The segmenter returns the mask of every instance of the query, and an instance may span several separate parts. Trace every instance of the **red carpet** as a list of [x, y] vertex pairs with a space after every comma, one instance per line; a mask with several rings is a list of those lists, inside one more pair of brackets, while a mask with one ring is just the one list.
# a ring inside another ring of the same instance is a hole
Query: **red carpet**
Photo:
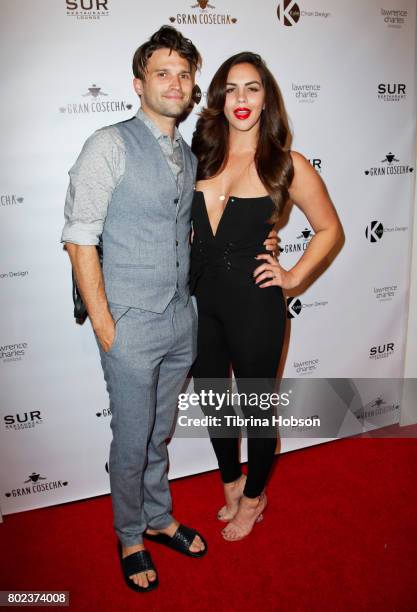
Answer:
[[180, 520], [201, 530], [209, 542], [209, 554], [203, 559], [191, 559], [152, 543], [148, 544], [159, 573], [160, 587], [153, 593], [137, 594], [127, 589], [121, 578], [112, 528], [110, 496], [7, 516], [0, 528], [1, 566], [0, 589], [70, 590], [70, 608], [77, 610], [199, 610], [310, 612], [343, 611], [406, 612], [417, 611], [417, 439], [356, 439], [337, 441], [282, 455], [277, 460], [273, 477], [268, 489], [269, 504], [263, 522], [256, 526], [250, 537], [238, 543], [226, 543], [220, 535], [221, 524], [215, 518], [217, 508], [223, 503], [217, 471], [172, 482], [175, 514]]

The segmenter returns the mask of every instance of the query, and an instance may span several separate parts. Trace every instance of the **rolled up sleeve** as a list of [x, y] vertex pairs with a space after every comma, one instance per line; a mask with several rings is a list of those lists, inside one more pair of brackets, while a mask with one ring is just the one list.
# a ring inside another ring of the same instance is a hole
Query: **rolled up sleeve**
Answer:
[[88, 138], [76, 162], [69, 172], [70, 181], [68, 186], [64, 210], [65, 222], [60, 242], [68, 242], [81, 245], [97, 245], [102, 232], [107, 213], [108, 206], [114, 190], [124, 175], [125, 157], [124, 143], [117, 129], [112, 126], [97, 131]]

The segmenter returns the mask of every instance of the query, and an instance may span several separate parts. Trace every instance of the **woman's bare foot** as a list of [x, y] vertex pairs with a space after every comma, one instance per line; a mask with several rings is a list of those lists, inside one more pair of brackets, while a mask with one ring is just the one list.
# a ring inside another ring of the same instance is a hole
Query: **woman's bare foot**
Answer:
[[[159, 533], [163, 533], [171, 537], [174, 535], [180, 523], [174, 519], [172, 523], [167, 527], [163, 529], [158, 530], [154, 530], [149, 528], [146, 530], [148, 534], [155, 535]], [[197, 534], [189, 548], [190, 552], [199, 552], [204, 550], [205, 546], [200, 537]]]
[[252, 530], [255, 522], [260, 522], [263, 517], [262, 513], [266, 507], [267, 501], [265, 493], [263, 493], [257, 498], [249, 498], [243, 495], [240, 500], [238, 511], [234, 517], [222, 531], [222, 534], [225, 540], [230, 541], [237, 541], [247, 536]]
[[221, 521], [227, 522], [233, 519], [239, 508], [239, 501], [242, 496], [246, 481], [246, 475], [242, 474], [236, 481], [224, 484], [224, 492], [226, 503], [219, 511], [216, 517]]
[[[149, 570], [144, 572], [139, 573], [129, 576], [130, 580], [131, 578], [135, 584], [141, 587], [146, 588], [148, 587], [149, 583], [155, 581], [156, 577], [156, 572], [153, 570]], [[137, 552], [145, 550], [145, 545], [141, 544], [130, 546], [122, 546], [122, 557], [124, 558], [129, 555]]]

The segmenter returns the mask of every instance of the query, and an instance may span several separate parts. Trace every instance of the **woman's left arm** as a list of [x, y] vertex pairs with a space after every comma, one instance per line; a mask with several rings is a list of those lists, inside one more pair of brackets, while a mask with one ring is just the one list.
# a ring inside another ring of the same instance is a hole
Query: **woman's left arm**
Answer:
[[344, 236], [343, 229], [333, 204], [330, 198], [325, 185], [321, 178], [304, 156], [296, 152], [291, 152], [294, 169], [294, 176], [289, 190], [290, 198], [304, 213], [315, 233], [303, 255], [295, 265], [288, 271], [284, 270], [277, 261], [269, 255], [259, 255], [256, 259], [264, 259], [265, 263], [256, 268], [254, 275], [258, 284], [265, 280], [261, 287], [277, 285], [285, 289], [291, 289], [303, 283]]

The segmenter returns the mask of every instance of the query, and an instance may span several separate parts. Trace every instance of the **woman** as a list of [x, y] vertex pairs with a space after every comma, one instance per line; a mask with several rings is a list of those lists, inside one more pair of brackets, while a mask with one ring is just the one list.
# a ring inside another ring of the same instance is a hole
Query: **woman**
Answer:
[[[208, 389], [225, 392], [232, 365], [239, 393], [272, 391], [283, 343], [286, 317], [286, 308], [282, 290], [291, 289], [301, 284], [329, 253], [342, 236], [343, 231], [324, 184], [316, 172], [302, 155], [290, 150], [290, 133], [282, 96], [275, 80], [259, 55], [244, 51], [226, 60], [217, 71], [208, 89], [207, 106], [200, 115], [191, 146], [199, 161], [196, 189], [192, 208], [193, 230], [191, 287], [196, 297], [199, 317], [197, 359], [193, 368], [196, 392]], [[228, 542], [238, 540], [249, 534], [255, 523], [260, 521], [266, 505], [265, 484], [271, 470], [277, 442], [277, 433], [270, 420], [262, 430], [248, 426], [248, 464], [247, 477], [242, 473], [239, 458], [239, 429], [229, 420], [226, 434], [213, 426], [209, 430], [224, 486], [226, 505], [219, 511], [218, 518], [229, 523], [221, 533]], [[292, 270], [286, 270], [261, 246], [272, 226], [279, 218], [288, 199], [293, 201], [305, 214], [315, 233], [306, 251]], [[204, 407], [205, 414], [214, 415], [234, 415], [232, 405]], [[242, 405], [241, 409], [245, 417], [267, 415], [257, 406]]]

